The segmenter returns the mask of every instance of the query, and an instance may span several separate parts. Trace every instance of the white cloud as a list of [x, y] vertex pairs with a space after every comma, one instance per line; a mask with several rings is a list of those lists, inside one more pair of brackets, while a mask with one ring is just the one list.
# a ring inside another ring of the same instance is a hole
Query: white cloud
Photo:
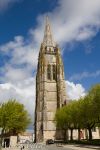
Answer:
[[[26, 106], [25, 107], [28, 111], [31, 116], [32, 120], [32, 125], [34, 120], [35, 102], [35, 78], [28, 78], [30, 79], [19, 81], [21, 82], [14, 83], [10, 83], [0, 84], [0, 103], [8, 101], [8, 99], [13, 99], [17, 98], [15, 99]], [[72, 82], [66, 81], [66, 87], [67, 87], [66, 91], [69, 99], [73, 100], [74, 99], [79, 99], [79, 98], [84, 96], [85, 94], [85, 90], [81, 84], [75, 84]]]
[[18, 0], [0, 0], [0, 12], [4, 11], [8, 8], [13, 4], [16, 2], [20, 1]]
[[[94, 36], [95, 36], [100, 28], [100, 0], [83, 0], [85, 1], [79, 0], [59, 0], [58, 6], [54, 9], [54, 11], [48, 13], [49, 16], [52, 23], [53, 31], [55, 39], [60, 45], [60, 46], [66, 44], [66, 42], [79, 41], [83, 41], [93, 37]], [[38, 21], [38, 25], [36, 29], [31, 30], [31, 32], [37, 41], [41, 41], [43, 36], [42, 30], [43, 32], [44, 17], [46, 14], [39, 16], [37, 20]]]
[[25, 107], [28, 111], [31, 116], [32, 120], [32, 123], [34, 119], [34, 115], [35, 99], [35, 78], [28, 78], [30, 79], [20, 81], [20, 82], [15, 83], [17, 84], [11, 83], [0, 84], [0, 103], [8, 101], [8, 99], [15, 99], [21, 103], [25, 105]]
[[98, 70], [94, 72], [85, 72], [74, 74], [69, 78], [70, 81], [81, 80], [85, 78], [91, 78], [89, 77], [95, 78], [99, 76], [100, 76], [100, 70]]
[[77, 100], [81, 97], [84, 97], [86, 95], [85, 88], [80, 84], [75, 84], [72, 82], [66, 81], [66, 85], [67, 89], [66, 87], [66, 92], [68, 96], [69, 99], [73, 100]]
[[23, 80], [30, 76], [30, 71], [29, 73], [27, 68], [27, 73], [25, 69], [26, 68], [22, 68], [16, 69], [14, 68], [9, 65], [8, 64], [5, 68], [6, 74], [5, 72], [4, 78], [6, 82], [10, 80], [12, 82], [17, 82], [21, 80]]
[[37, 63], [37, 61], [39, 49], [38, 47], [34, 47], [33, 41], [31, 41], [31, 38], [29, 41], [25, 41], [23, 37], [21, 36], [16, 36], [13, 41], [11, 41], [1, 46], [0, 45], [0, 50], [6, 55], [10, 56], [10, 58], [9, 62], [6, 62], [5, 66], [2, 66], [4, 67], [0, 70], [3, 72], [4, 76], [2, 78], [3, 81], [8, 82], [16, 82], [22, 80], [24, 80], [32, 76], [36, 69]]

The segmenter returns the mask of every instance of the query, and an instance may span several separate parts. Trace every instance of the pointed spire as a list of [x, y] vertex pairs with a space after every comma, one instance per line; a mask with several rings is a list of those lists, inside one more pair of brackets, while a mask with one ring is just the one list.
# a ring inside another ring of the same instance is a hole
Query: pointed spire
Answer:
[[46, 16], [46, 22], [44, 34], [43, 44], [47, 46], [54, 46], [54, 42], [53, 39], [50, 25], [48, 16]]

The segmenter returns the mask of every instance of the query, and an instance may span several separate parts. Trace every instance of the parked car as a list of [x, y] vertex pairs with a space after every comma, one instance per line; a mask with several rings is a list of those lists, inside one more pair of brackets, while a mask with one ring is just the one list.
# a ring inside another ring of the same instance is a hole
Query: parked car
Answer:
[[47, 146], [49, 144], [54, 144], [54, 140], [52, 139], [48, 139], [46, 142]]
[[28, 140], [27, 140], [23, 143], [27, 144], [31, 144], [32, 142]]

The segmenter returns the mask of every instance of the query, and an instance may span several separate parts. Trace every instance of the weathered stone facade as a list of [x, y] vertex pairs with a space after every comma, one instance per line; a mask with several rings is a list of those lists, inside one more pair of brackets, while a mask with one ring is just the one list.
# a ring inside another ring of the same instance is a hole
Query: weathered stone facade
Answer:
[[48, 18], [46, 18], [46, 23], [44, 37], [43, 42], [41, 45], [38, 59], [38, 63], [36, 79], [36, 98], [35, 117], [35, 141], [38, 142], [45, 141], [48, 139], [54, 139], [56, 135], [56, 126], [54, 120], [56, 110], [66, 103], [66, 91], [64, 77], [64, 73], [63, 64], [61, 56], [59, 47], [57, 45], [53, 40], [53, 39]]

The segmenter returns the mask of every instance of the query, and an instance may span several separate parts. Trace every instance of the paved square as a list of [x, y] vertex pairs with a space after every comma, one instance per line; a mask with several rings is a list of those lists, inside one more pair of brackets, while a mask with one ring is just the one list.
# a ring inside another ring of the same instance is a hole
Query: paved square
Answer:
[[94, 146], [80, 145], [58, 145], [54, 144], [50, 145], [46, 145], [41, 143], [39, 144], [29, 144], [19, 145], [18, 147], [14, 148], [2, 148], [2, 150], [100, 150], [100, 147], [98, 146]]

